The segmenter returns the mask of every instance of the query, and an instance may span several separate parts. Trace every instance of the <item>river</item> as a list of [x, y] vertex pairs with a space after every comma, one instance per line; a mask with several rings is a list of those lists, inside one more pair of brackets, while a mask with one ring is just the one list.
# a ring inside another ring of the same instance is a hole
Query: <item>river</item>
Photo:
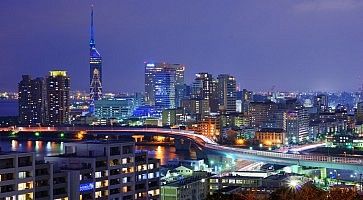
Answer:
[[[35, 141], [29, 140], [25, 141], [21, 140], [0, 140], [0, 146], [2, 151], [10, 151], [31, 152], [35, 152], [38, 159], [40, 159], [45, 156], [57, 155], [63, 153], [64, 149], [64, 143], [62, 142], [40, 141], [41, 140]], [[192, 152], [177, 152], [174, 146], [153, 146], [147, 145], [149, 146], [136, 146], [136, 150], [141, 150], [148, 151], [149, 156], [155, 158], [159, 159], [162, 165], [166, 164], [170, 160], [177, 159], [181, 160], [188, 159], [196, 159], [195, 152], [191, 151]]]

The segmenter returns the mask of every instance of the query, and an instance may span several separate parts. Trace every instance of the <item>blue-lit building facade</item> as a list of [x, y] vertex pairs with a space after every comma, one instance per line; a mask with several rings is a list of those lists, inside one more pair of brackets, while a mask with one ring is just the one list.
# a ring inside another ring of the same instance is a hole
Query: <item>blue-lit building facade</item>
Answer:
[[184, 72], [185, 68], [184, 65], [179, 64], [159, 63], [145, 63], [145, 104], [150, 106], [154, 106], [159, 109], [174, 108], [176, 107], [176, 86], [184, 84]]
[[90, 112], [93, 113], [94, 111], [94, 102], [102, 98], [102, 58], [100, 54], [96, 48], [94, 34], [93, 9], [92, 8], [91, 17], [91, 37], [89, 45], [90, 47], [90, 57], [89, 61], [90, 65], [90, 83], [89, 81], [90, 87]]
[[131, 117], [136, 109], [137, 108], [141, 106], [141, 102], [140, 99], [141, 97], [136, 94], [134, 95], [124, 96], [105, 98], [103, 98], [95, 102], [94, 107], [95, 105], [95, 114], [96, 118], [101, 119], [114, 119], [117, 121], [122, 121], [127, 119]]

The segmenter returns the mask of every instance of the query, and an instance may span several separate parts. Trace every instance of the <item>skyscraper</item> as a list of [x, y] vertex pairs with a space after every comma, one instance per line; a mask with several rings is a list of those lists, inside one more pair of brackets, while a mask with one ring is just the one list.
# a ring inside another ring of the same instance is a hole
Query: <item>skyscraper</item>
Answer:
[[28, 75], [23, 75], [21, 80], [18, 85], [18, 89], [19, 99], [18, 97], [19, 105], [19, 120], [22, 125], [30, 125], [43, 124], [45, 120], [45, 98], [46, 94], [44, 80], [43, 78], [39, 78], [33, 79]]
[[94, 109], [94, 101], [99, 100], [102, 96], [102, 58], [99, 52], [97, 51], [95, 43], [94, 32], [93, 7], [92, 6], [91, 17], [91, 23], [90, 40], [90, 44], [89, 42], [90, 48], [90, 61], [89, 59], [90, 67], [90, 83], [89, 81], [90, 87], [90, 112], [93, 113]]
[[219, 103], [219, 109], [228, 113], [235, 112], [236, 112], [236, 81], [234, 77], [230, 75], [226, 74], [222, 74], [217, 76], [218, 82], [217, 91]]
[[50, 71], [49, 75], [46, 79], [47, 101], [46, 111], [47, 115], [46, 117], [46, 121], [48, 125], [58, 125], [67, 124], [69, 121], [69, 99], [70, 83], [70, 79], [67, 75], [66, 71], [54, 70], [56, 71]]
[[202, 73], [197, 73], [194, 81], [192, 87], [192, 98], [197, 99], [202, 99], [207, 100], [209, 105], [208, 106], [210, 111], [213, 112], [217, 112], [218, 110], [218, 105], [216, 93], [216, 82], [212, 75], [212, 74], [201, 72]]
[[319, 113], [324, 112], [326, 112], [327, 111], [329, 106], [328, 101], [328, 96], [324, 94], [320, 94], [316, 96], [314, 100], [314, 106], [318, 108], [317, 109]]
[[175, 98], [176, 86], [184, 84], [184, 73], [185, 67], [181, 64], [157, 63], [145, 63], [145, 104], [153, 106], [156, 106], [160, 108], [174, 108], [176, 99]]

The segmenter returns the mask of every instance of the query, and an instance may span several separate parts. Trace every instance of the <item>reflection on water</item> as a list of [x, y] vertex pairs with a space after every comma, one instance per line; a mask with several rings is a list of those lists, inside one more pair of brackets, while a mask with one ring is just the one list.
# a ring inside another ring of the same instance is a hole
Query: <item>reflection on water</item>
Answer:
[[49, 156], [58, 154], [63, 153], [63, 142], [59, 143], [58, 142], [42, 141], [32, 141], [30, 140], [26, 141], [22, 141], [13, 140], [9, 141], [0, 141], [0, 144], [1, 150], [6, 151], [10, 151], [31, 152], [36, 152], [36, 156], [38, 157], [42, 156]]
[[[46, 156], [56, 155], [64, 152], [64, 142], [39, 141], [41, 140], [34, 141], [30, 140], [26, 141], [10, 140], [8, 141], [0, 141], [1, 150], [6, 151], [34, 152], [36, 152], [36, 156], [39, 158]], [[182, 160], [183, 159], [195, 159], [196, 157], [195, 152], [176, 152], [175, 147], [169, 146], [137, 146], [136, 149], [139, 150], [148, 151], [150, 156], [151, 157], [159, 159], [162, 165], [166, 164], [168, 160], [178, 159]]]
[[168, 160], [179, 159], [181, 160], [186, 159], [196, 159], [196, 153], [192, 151], [190, 152], [176, 152], [176, 151], [175, 147], [169, 146], [137, 146], [136, 149], [139, 150], [146, 150], [150, 153], [149, 154], [151, 157], [159, 159], [162, 166], [168, 162]]

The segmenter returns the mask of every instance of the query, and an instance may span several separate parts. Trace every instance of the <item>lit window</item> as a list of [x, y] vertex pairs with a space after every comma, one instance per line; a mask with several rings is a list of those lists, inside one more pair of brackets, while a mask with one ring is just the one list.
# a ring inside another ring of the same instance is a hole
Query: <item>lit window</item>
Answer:
[[102, 195], [101, 191], [97, 191], [96, 193], [95, 191], [95, 198], [99, 198], [103, 196]]
[[[127, 177], [123, 177], [125, 178], [122, 178], [122, 183], [127, 183]], [[140, 175], [139, 174], [139, 176], [140, 176]]]
[[18, 186], [18, 190], [32, 189], [32, 182], [29, 182], [25, 183], [19, 183]]
[[20, 179], [26, 178], [26, 172], [19, 172], [18, 175]]

